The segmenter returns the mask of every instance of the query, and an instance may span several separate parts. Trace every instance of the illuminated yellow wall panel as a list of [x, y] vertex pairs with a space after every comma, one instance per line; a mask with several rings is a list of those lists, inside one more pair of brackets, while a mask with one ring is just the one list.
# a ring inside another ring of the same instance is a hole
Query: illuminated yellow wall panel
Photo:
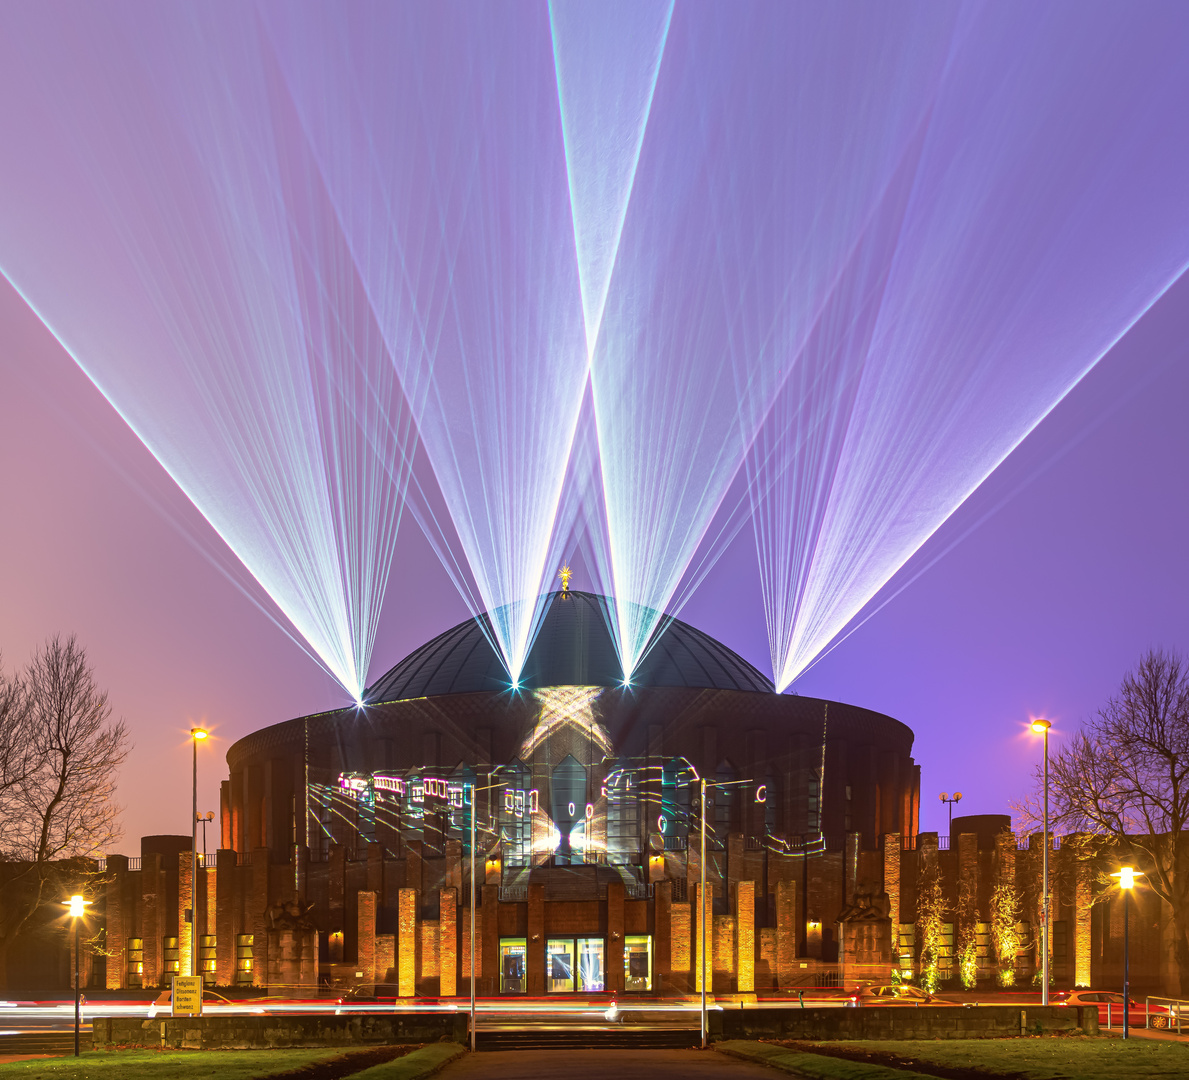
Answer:
[[738, 992], [753, 992], [755, 988], [755, 966], [756, 954], [755, 931], [755, 881], [739, 881], [736, 886], [737, 924], [737, 954], [736, 967]]
[[687, 903], [672, 903], [670, 911], [671, 933], [671, 971], [676, 972], [687, 972], [691, 970], [691, 905]]
[[440, 977], [439, 996], [450, 997], [457, 995], [457, 911], [455, 889], [445, 889], [440, 891], [439, 945], [438, 958]]
[[416, 912], [417, 890], [407, 888], [398, 890], [398, 927], [397, 942], [398, 992], [400, 997], [413, 997], [415, 993], [416, 969]]

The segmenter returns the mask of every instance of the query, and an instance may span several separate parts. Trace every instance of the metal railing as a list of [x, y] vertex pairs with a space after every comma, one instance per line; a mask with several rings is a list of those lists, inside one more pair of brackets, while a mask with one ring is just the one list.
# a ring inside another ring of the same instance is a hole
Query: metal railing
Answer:
[[[1182, 1028], [1185, 1021], [1189, 1021], [1189, 1000], [1150, 996], [1145, 998], [1145, 1008], [1146, 1014], [1145, 1027], [1166, 1030], [1175, 1029], [1178, 1035], [1182, 1034]], [[1153, 1004], [1157, 1010], [1164, 1009], [1153, 1014]], [[1110, 1014], [1108, 1005], [1108, 1027], [1110, 1023]]]
[[628, 899], [639, 900], [646, 900], [652, 898], [654, 894], [654, 887], [653, 883], [645, 882], [640, 883], [628, 883], [625, 887], [625, 894]]
[[664, 851], [685, 851], [688, 847], [688, 838], [683, 836], [672, 836], [666, 835], [664, 838]]
[[137, 871], [141, 870], [141, 865], [142, 861], [141, 857], [128, 857], [128, 871], [137, 870]]
[[527, 901], [527, 885], [500, 885], [498, 899], [502, 902], [522, 902]]

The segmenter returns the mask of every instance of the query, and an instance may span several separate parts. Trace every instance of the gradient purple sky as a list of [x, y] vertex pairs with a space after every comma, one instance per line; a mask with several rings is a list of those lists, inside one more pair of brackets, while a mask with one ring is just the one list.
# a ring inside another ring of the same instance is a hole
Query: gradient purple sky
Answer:
[[[946, 553], [798, 682], [797, 690], [885, 711], [913, 727], [922, 775], [922, 829], [946, 829], [939, 791], [964, 791], [960, 812], [1002, 812], [1027, 790], [1039, 749], [1023, 727], [1031, 714], [1052, 718], [1056, 741], [1102, 704], [1146, 647], [1185, 648], [1189, 563], [1189, 422], [1189, 280], [1182, 280], [1150, 311], [884, 590], [878, 604], [939, 555]], [[344, 704], [344, 693], [217, 568], [234, 566], [233, 557], [16, 293], [0, 280], [0, 461], [3, 467], [3, 529], [0, 533], [0, 648], [6, 667], [23, 664], [34, 647], [52, 633], [77, 633], [135, 742], [121, 779], [126, 852], [136, 853], [141, 834], [187, 832], [190, 795], [188, 727], [201, 720], [216, 732], [200, 760], [200, 809], [217, 809], [217, 783], [227, 774], [223, 755], [231, 742], [257, 727]], [[397, 551], [404, 603], [386, 607], [375, 654], [372, 677], [468, 614], [413, 522], [406, 519]], [[745, 529], [681, 614], [767, 671], [769, 665], [752, 538]]]

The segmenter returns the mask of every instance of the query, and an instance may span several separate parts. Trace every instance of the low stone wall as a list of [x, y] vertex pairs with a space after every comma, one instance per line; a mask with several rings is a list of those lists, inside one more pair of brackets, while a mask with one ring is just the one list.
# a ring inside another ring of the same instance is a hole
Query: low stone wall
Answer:
[[467, 1015], [452, 1012], [387, 1015], [215, 1015], [192, 1018], [159, 1017], [147, 1021], [133, 1017], [96, 1017], [91, 1024], [93, 1049], [137, 1048], [192, 1049], [265, 1049], [287, 1047], [352, 1047], [389, 1044], [430, 1043], [444, 1039], [461, 1043], [467, 1042]]
[[906, 1007], [726, 1009], [709, 1013], [711, 1036], [720, 1039], [890, 1040], [895, 1039], [985, 1038], [1080, 1031], [1097, 1035], [1099, 1030], [1097, 1007], [982, 1005], [970, 1007], [927, 1006]]

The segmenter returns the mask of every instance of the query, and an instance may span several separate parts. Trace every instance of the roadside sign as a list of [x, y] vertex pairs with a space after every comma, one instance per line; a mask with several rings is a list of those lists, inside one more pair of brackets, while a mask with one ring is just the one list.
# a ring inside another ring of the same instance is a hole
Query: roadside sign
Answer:
[[186, 976], [174, 975], [172, 981], [171, 1006], [171, 1013], [172, 1017], [185, 1016], [197, 1016], [202, 1014], [203, 976]]

